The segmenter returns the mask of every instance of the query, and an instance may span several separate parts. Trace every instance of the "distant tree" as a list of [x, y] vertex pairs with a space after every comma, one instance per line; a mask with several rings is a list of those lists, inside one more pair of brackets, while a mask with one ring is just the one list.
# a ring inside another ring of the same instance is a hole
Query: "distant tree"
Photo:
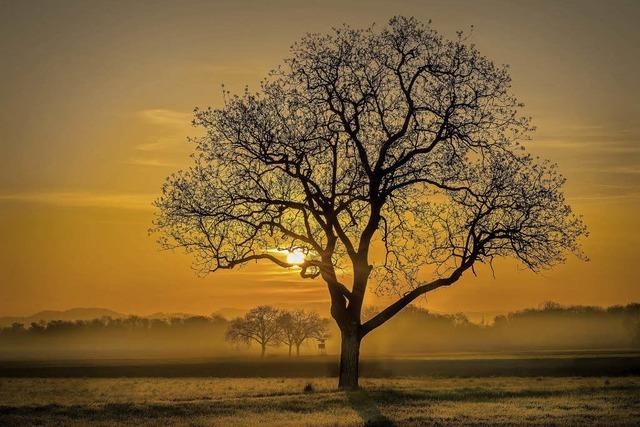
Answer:
[[560, 311], [564, 309], [564, 307], [560, 304], [556, 302], [552, 301], [547, 301], [542, 304], [541, 305], [540, 310], [543, 311], [550, 311], [548, 312], [556, 311]]
[[261, 357], [265, 356], [267, 346], [272, 345], [277, 345], [279, 342], [280, 329], [277, 321], [280, 315], [278, 310], [269, 306], [259, 306], [249, 311], [244, 317], [234, 319], [229, 326], [226, 335], [226, 339], [232, 342], [241, 342], [249, 344], [254, 341], [261, 346]]
[[640, 318], [637, 317], [627, 322], [631, 325], [630, 327], [632, 336], [631, 341], [634, 346], [639, 347], [640, 347]]
[[[331, 300], [331, 313], [341, 331], [340, 388], [357, 388], [361, 339], [423, 294], [453, 284], [478, 263], [491, 264], [497, 257], [513, 257], [534, 272], [564, 261], [567, 251], [582, 255], [577, 241], [587, 230], [565, 201], [562, 191], [564, 181], [553, 165], [530, 157], [520, 145], [532, 128], [528, 119], [519, 112], [521, 105], [512, 94], [508, 69], [485, 58], [460, 34], [453, 40], [445, 39], [429, 26], [412, 18], [394, 17], [386, 26], [357, 30], [344, 25], [329, 34], [308, 34], [292, 47], [290, 58], [263, 82], [258, 92], [234, 96], [226, 92], [222, 108], [196, 110], [194, 123], [207, 133], [196, 141], [193, 167], [169, 177], [156, 204], [160, 212], [153, 222], [164, 248], [183, 248], [194, 256], [196, 267], [205, 272], [227, 269], [263, 260], [287, 269], [298, 268], [301, 277], [325, 281]], [[368, 286], [373, 280], [379, 292], [398, 296], [397, 300], [364, 323], [361, 313]], [[279, 257], [282, 249], [305, 257]], [[338, 272], [347, 270], [348, 285]]]
[[31, 322], [30, 326], [29, 331], [33, 333], [40, 334], [44, 333], [46, 330], [46, 322], [42, 321], [38, 322]]
[[291, 356], [294, 345], [296, 349], [296, 355], [300, 356], [300, 347], [307, 339], [318, 339], [325, 338], [327, 334], [327, 320], [320, 317], [318, 313], [301, 310], [295, 311], [283, 311], [278, 319], [278, 325], [280, 329], [280, 340], [283, 344], [288, 346], [288, 353], [290, 358]]
[[26, 332], [26, 329], [23, 324], [17, 322], [13, 322], [10, 327], [10, 331], [14, 333], [22, 333]]

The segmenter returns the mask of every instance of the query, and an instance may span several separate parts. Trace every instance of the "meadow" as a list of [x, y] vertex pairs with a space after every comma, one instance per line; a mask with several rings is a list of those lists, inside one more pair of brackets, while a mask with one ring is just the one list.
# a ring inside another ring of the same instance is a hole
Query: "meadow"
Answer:
[[362, 391], [346, 392], [335, 390], [335, 379], [325, 378], [292, 379], [272, 378], [10, 378], [0, 379], [0, 425], [82, 426], [90, 422], [95, 425], [151, 425], [284, 426], [350, 426], [487, 425], [640, 425], [640, 379], [636, 377], [594, 378], [561, 377], [520, 378], [516, 377], [476, 378], [424, 378], [362, 379]]
[[25, 361], [0, 363], [0, 425], [84, 426], [91, 425], [293, 426], [537, 425], [640, 425], [640, 360], [637, 353], [603, 354], [562, 353], [558, 354], [491, 357], [452, 356], [435, 358], [366, 359], [363, 364], [362, 390], [351, 392], [338, 391], [331, 367], [336, 365], [333, 357], [292, 359], [275, 357], [264, 360], [152, 361]]

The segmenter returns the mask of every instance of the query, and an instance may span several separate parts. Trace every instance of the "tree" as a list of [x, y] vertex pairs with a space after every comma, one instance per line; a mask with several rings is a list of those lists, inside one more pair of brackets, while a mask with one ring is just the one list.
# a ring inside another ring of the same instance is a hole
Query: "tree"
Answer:
[[280, 339], [282, 343], [288, 346], [288, 353], [291, 358], [293, 345], [296, 347], [296, 355], [300, 356], [300, 347], [306, 340], [314, 338], [317, 339], [325, 338], [327, 331], [327, 321], [314, 312], [307, 312], [303, 310], [297, 310], [292, 312], [286, 311], [282, 312], [278, 320], [278, 325], [280, 329]]
[[247, 313], [244, 317], [234, 319], [229, 326], [226, 335], [226, 339], [233, 342], [241, 342], [249, 344], [253, 341], [257, 342], [261, 347], [261, 357], [265, 356], [267, 346], [272, 345], [278, 345], [280, 330], [277, 323], [280, 312], [274, 308], [269, 306], [258, 306]]
[[[222, 108], [195, 109], [194, 124], [206, 130], [206, 135], [195, 140], [194, 165], [169, 177], [156, 204], [159, 210], [154, 227], [164, 248], [185, 248], [202, 272], [229, 269], [260, 260], [288, 269], [297, 268], [302, 278], [320, 279], [326, 284], [331, 302], [331, 314], [341, 331], [340, 388], [357, 388], [360, 343], [363, 338], [421, 295], [457, 282], [466, 271], [479, 264], [490, 264], [496, 257], [513, 257], [534, 272], [564, 261], [567, 251], [583, 257], [577, 240], [586, 233], [585, 226], [566, 203], [562, 191], [563, 179], [552, 164], [530, 157], [520, 144], [531, 132], [530, 120], [519, 112], [522, 106], [510, 92], [509, 70], [486, 59], [460, 34], [453, 40], [446, 40], [429, 26], [412, 18], [394, 17], [384, 28], [353, 29], [345, 25], [328, 34], [308, 34], [291, 47], [291, 56], [262, 83], [259, 91], [233, 96], [227, 91]], [[364, 323], [360, 314], [370, 282], [381, 292], [400, 297]], [[300, 262], [290, 262], [279, 255], [282, 250], [306, 255]]]

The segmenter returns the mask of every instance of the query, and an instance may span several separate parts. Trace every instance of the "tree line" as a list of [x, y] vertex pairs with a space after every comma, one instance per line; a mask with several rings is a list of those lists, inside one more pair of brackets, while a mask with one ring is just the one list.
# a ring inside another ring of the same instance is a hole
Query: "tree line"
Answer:
[[[454, 352], [478, 352], [507, 351], [624, 349], [640, 347], [640, 304], [617, 305], [608, 307], [588, 306], [564, 306], [550, 302], [537, 307], [512, 312], [479, 322], [472, 322], [463, 314], [437, 314], [415, 306], [410, 306], [392, 320], [388, 328], [383, 328], [373, 333], [370, 340], [362, 346], [365, 353], [392, 354]], [[374, 316], [378, 309], [369, 307], [363, 312], [364, 319]]]
[[[215, 315], [160, 319], [134, 316], [126, 318], [103, 318], [91, 320], [35, 322], [27, 325], [16, 323], [0, 328], [0, 350], [3, 356], [28, 354], [41, 356], [52, 355], [63, 357], [67, 355], [108, 354], [127, 356], [170, 355], [174, 357], [201, 356], [233, 356], [245, 353], [249, 346], [230, 346], [226, 343], [257, 345], [261, 353], [271, 348], [282, 347], [291, 354], [298, 354], [305, 343], [329, 337], [326, 342], [328, 353], [337, 353], [339, 346], [339, 330], [317, 313], [302, 310], [290, 311], [262, 306], [251, 310], [244, 316], [231, 320]], [[412, 305], [391, 320], [391, 326], [378, 329], [362, 348], [368, 354], [398, 354], [467, 351], [526, 351], [540, 349], [610, 349], [640, 347], [640, 303], [609, 307], [579, 306], [564, 306], [554, 303], [547, 303], [537, 308], [532, 308], [501, 315], [482, 323], [474, 323], [463, 314], [438, 314]], [[374, 317], [381, 309], [374, 307], [365, 307], [363, 314], [364, 319]]]
[[20, 358], [24, 355], [36, 355], [40, 357], [76, 357], [79, 353], [86, 357], [98, 356], [117, 357], [129, 357], [166, 356], [185, 357], [232, 354], [230, 348], [224, 344], [224, 335], [229, 322], [220, 315], [158, 318], [148, 318], [136, 316], [121, 318], [102, 317], [90, 320], [58, 320], [34, 322], [27, 324], [15, 322], [0, 329], [0, 351], [3, 356]]

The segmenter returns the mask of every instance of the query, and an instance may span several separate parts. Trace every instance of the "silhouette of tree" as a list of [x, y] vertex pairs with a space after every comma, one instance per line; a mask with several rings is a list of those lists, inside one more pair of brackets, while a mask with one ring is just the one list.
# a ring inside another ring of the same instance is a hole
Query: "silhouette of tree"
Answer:
[[292, 312], [286, 311], [282, 311], [278, 319], [278, 326], [280, 329], [280, 341], [284, 344], [288, 346], [288, 353], [291, 358], [293, 345], [296, 347], [296, 355], [300, 356], [300, 347], [304, 341], [314, 338], [317, 339], [326, 337], [327, 331], [327, 320], [321, 318], [318, 313], [301, 310], [297, 310]]
[[[550, 163], [532, 159], [519, 144], [531, 131], [530, 121], [519, 112], [521, 105], [511, 93], [509, 71], [485, 58], [459, 33], [455, 40], [446, 40], [428, 25], [411, 18], [395, 17], [383, 28], [373, 26], [363, 30], [343, 26], [328, 34], [307, 34], [291, 48], [291, 56], [262, 83], [259, 92], [232, 96], [226, 91], [223, 107], [195, 111], [194, 124], [206, 129], [206, 135], [195, 140], [194, 166], [169, 177], [156, 204], [160, 211], [153, 222], [164, 248], [183, 248], [195, 258], [195, 266], [205, 273], [263, 260], [284, 268], [297, 268], [302, 278], [322, 278], [331, 297], [331, 313], [341, 330], [340, 387], [357, 388], [360, 343], [364, 337], [422, 294], [453, 284], [477, 263], [491, 264], [496, 257], [514, 257], [534, 272], [563, 261], [567, 251], [582, 256], [576, 240], [587, 232], [565, 201], [561, 190], [564, 180]], [[401, 297], [364, 323], [360, 311], [370, 282], [376, 283], [377, 291]], [[292, 264], [278, 254], [283, 250], [305, 253], [304, 261]]]
[[247, 313], [244, 317], [234, 319], [230, 324], [226, 334], [226, 339], [232, 342], [241, 342], [249, 344], [253, 341], [257, 342], [261, 347], [261, 357], [265, 356], [267, 345], [278, 345], [279, 339], [280, 329], [277, 322], [280, 314], [275, 308], [268, 306], [258, 306]]

